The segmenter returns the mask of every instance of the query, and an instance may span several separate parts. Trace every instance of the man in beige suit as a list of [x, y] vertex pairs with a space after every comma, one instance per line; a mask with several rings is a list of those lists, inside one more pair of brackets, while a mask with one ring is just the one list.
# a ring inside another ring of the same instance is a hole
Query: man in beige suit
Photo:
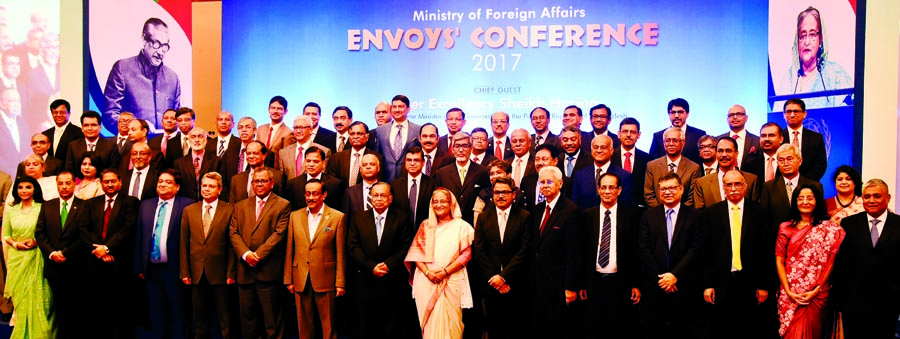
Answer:
[[[716, 147], [716, 156], [718, 163], [718, 171], [704, 176], [693, 182], [693, 202], [696, 209], [701, 210], [716, 203], [723, 201], [725, 192], [721, 184], [723, 182], [724, 174], [736, 167], [738, 157], [737, 142], [729, 136], [719, 138]], [[743, 175], [746, 184], [745, 197], [750, 200], [757, 202], [759, 201], [760, 188], [757, 184], [757, 177], [753, 174], [742, 171], [738, 171]]]
[[210, 317], [215, 309], [218, 315], [222, 338], [230, 338], [230, 314], [232, 307], [227, 286], [236, 283], [236, 256], [231, 248], [229, 229], [234, 209], [234, 205], [218, 200], [222, 189], [222, 176], [215, 172], [209, 172], [202, 176], [200, 187], [200, 194], [203, 200], [186, 207], [182, 215], [180, 265], [180, 276], [184, 284], [191, 285], [195, 335], [196, 339], [210, 337]]
[[284, 325], [282, 314], [281, 280], [283, 276], [284, 258], [284, 237], [290, 215], [290, 202], [272, 193], [274, 185], [272, 169], [254, 171], [252, 178], [254, 196], [235, 203], [234, 211], [230, 227], [230, 236], [232, 245], [239, 259], [237, 274], [243, 335], [244, 338], [260, 338], [262, 334], [256, 332], [261, 312], [268, 338], [282, 338]]
[[283, 171], [287, 177], [287, 181], [305, 173], [305, 166], [303, 162], [305, 151], [311, 147], [317, 147], [321, 149], [325, 152], [325, 162], [332, 152], [326, 147], [317, 143], [313, 142], [310, 133], [313, 127], [313, 123], [311, 118], [307, 116], [297, 116], [293, 122], [293, 137], [297, 141], [286, 146], [279, 151], [276, 161], [276, 169]]
[[700, 167], [695, 163], [682, 155], [682, 151], [685, 144], [684, 132], [678, 127], [670, 127], [664, 131], [664, 142], [666, 155], [657, 159], [648, 162], [644, 185], [644, 196], [648, 207], [652, 208], [661, 204], [661, 201], [657, 195], [657, 181], [668, 172], [675, 172], [680, 177], [683, 184], [686, 189], [682, 196], [682, 201], [685, 205], [693, 206], [693, 188], [691, 184], [694, 180], [700, 178]]
[[344, 269], [336, 269], [345, 267], [345, 222], [343, 213], [324, 205], [324, 200], [327, 194], [322, 188], [322, 183], [317, 179], [311, 179], [306, 184], [305, 196], [308, 207], [291, 213], [287, 237], [287, 245], [284, 269], [284, 282], [294, 295], [297, 307], [299, 333], [301, 338], [311, 338], [315, 335], [314, 314], [318, 313], [321, 324], [323, 338], [337, 339], [335, 297], [345, 294]]
[[271, 150], [277, 155], [279, 151], [285, 146], [285, 143], [290, 141], [291, 129], [283, 123], [284, 116], [288, 113], [288, 102], [283, 96], [276, 96], [271, 99], [268, 107], [268, 111], [271, 122], [260, 126], [257, 130], [257, 140], [263, 143], [267, 148]]

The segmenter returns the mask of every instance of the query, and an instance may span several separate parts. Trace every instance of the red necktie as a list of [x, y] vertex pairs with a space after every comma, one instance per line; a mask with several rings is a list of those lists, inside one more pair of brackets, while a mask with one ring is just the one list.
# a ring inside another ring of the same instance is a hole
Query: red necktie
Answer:
[[162, 139], [161, 141], [161, 145], [160, 145], [162, 153], [164, 154], [164, 157], [167, 156], [167, 143], [169, 139], [168, 135], [166, 134], [164, 134]]
[[269, 148], [271, 147], [271, 142], [273, 131], [273, 129], [270, 125], [268, 136], [267, 135], [266, 147]]
[[630, 160], [632, 154], [630, 152], [626, 152], [625, 155], [624, 168], [627, 172], [632, 173], [632, 163], [631, 158]]
[[106, 208], [104, 212], [104, 221], [103, 228], [101, 236], [103, 241], [106, 241], [109, 220], [111, 213], [111, 207], [113, 200], [111, 199], [107, 199], [107, 204]]
[[194, 155], [194, 159], [193, 163], [195, 175], [195, 177], [199, 183], [200, 179], [201, 160], [200, 156]]
[[503, 159], [503, 151], [500, 146], [501, 146], [501, 141], [497, 140], [499, 141], [496, 141], [495, 153], [495, 157], [498, 159]]
[[546, 209], [543, 218], [540, 228], [540, 235], [542, 236], [549, 216], [551, 211], [551, 209], [549, 203], [548, 203], [546, 207]]

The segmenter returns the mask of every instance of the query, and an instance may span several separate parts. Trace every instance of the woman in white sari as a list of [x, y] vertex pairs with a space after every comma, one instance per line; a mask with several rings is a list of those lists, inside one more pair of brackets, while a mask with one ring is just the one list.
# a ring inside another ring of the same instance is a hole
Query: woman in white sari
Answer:
[[438, 188], [432, 194], [429, 217], [419, 228], [405, 261], [406, 267], [410, 270], [413, 295], [416, 303], [423, 339], [436, 338], [462, 338], [463, 331], [462, 316], [462, 308], [472, 308], [473, 302], [465, 266], [471, 255], [471, 246], [474, 236], [474, 231], [471, 225], [461, 219], [461, 214], [455, 198], [446, 188]]

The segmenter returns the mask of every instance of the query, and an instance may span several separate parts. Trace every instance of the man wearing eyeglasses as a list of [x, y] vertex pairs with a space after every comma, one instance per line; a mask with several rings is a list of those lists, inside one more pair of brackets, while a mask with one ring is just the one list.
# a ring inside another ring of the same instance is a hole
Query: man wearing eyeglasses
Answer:
[[[718, 171], [706, 175], [696, 180], [693, 185], [694, 205], [696, 209], [701, 210], [714, 204], [722, 201], [728, 196], [728, 191], [723, 185], [725, 175], [728, 171], [737, 170], [736, 161], [738, 152], [737, 142], [731, 138], [726, 136], [719, 139], [716, 145], [715, 154], [718, 165]], [[745, 185], [742, 189], [742, 195], [755, 202], [758, 200], [760, 189], [756, 175], [738, 170], [737, 172], [743, 175]]]
[[[668, 102], [668, 116], [671, 123], [671, 127], [676, 127], [681, 128], [684, 132], [684, 140], [685, 140], [683, 152], [684, 156], [695, 163], [700, 163], [699, 148], [697, 147], [700, 137], [707, 134], [704, 130], [687, 125], [687, 120], [690, 113], [689, 103], [685, 99], [677, 98]], [[666, 129], [654, 133], [650, 151], [650, 155], [652, 159], [663, 157], [666, 153], [666, 149], [664, 141], [664, 133]]]
[[745, 126], [748, 116], [744, 107], [735, 103], [728, 111], [727, 120], [730, 131], [722, 134], [717, 137], [720, 138], [728, 136], [735, 140], [738, 145], [738, 153], [736, 164], [737, 168], [743, 168], [744, 160], [756, 157], [760, 152], [760, 137], [745, 130]]
[[[32, 136], [31, 141], [31, 147], [34, 154], [41, 156], [44, 160], [45, 167], [42, 175], [46, 177], [54, 176], [62, 170], [62, 161], [48, 155], [48, 151], [50, 147], [50, 140], [46, 135], [39, 133]], [[24, 173], [24, 161], [19, 163], [17, 168], [16, 177], [21, 177]]]
[[787, 128], [782, 130], [783, 138], [784, 142], [798, 147], [804, 161], [800, 166], [799, 171], [801, 175], [814, 181], [820, 181], [824, 175], [827, 167], [827, 156], [825, 144], [822, 134], [804, 127], [803, 123], [807, 115], [806, 105], [802, 99], [793, 98], [786, 101], [784, 105], [784, 117], [787, 124]]
[[103, 126], [110, 131], [116, 131], [118, 116], [122, 111], [133, 112], [138, 119], [147, 120], [155, 130], [162, 128], [162, 115], [167, 109], [181, 107], [181, 91], [178, 77], [174, 70], [162, 64], [165, 56], [170, 49], [170, 42], [168, 28], [165, 22], [157, 18], [150, 18], [144, 23], [142, 33], [143, 47], [139, 54], [135, 56], [119, 60], [112, 66], [104, 92], [105, 102], [103, 113]]

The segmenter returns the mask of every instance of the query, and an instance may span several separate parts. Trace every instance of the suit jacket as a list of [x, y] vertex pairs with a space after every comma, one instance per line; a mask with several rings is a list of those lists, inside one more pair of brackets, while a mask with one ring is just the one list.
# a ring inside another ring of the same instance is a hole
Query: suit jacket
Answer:
[[[803, 161], [799, 168], [800, 175], [815, 181], [820, 181], [824, 175], [828, 164], [825, 141], [822, 134], [804, 127], [801, 133], [801, 154]], [[790, 131], [786, 129], [782, 129], [783, 143], [790, 143], [791, 139], [789, 135]]]
[[448, 135], [446, 134], [439, 137], [438, 145], [437, 149], [442, 151], [446, 153], [450, 153]]
[[[327, 165], [326, 172], [330, 175], [341, 180], [343, 187], [349, 187], [351, 167], [352, 162], [351, 155], [351, 148], [334, 154], [330, 158]], [[380, 166], [379, 180], [384, 180], [387, 176], [384, 156], [371, 149], [366, 148], [363, 152], [364, 155], [371, 154], [375, 154], [378, 158]], [[363, 181], [361, 175], [358, 172], [356, 180], [357, 184]]]
[[283, 270], [284, 285], [294, 285], [294, 291], [301, 291], [305, 290], [307, 279], [311, 282], [313, 291], [320, 293], [333, 291], [337, 288], [345, 288], [344, 268], [346, 264], [346, 223], [344, 214], [327, 206], [323, 206], [321, 219], [315, 233], [310, 237], [308, 218], [308, 210], [299, 210], [291, 213], [287, 237], [286, 253]]
[[[140, 187], [140, 195], [139, 200], [143, 201], [151, 198], [157, 196], [156, 187], [160, 171], [151, 167], [149, 167], [142, 187]], [[130, 195], [132, 188], [130, 185], [132, 177], [135, 174], [133, 169], [120, 174], [120, 178], [122, 183], [119, 194]]]
[[228, 278], [236, 279], [236, 268], [237, 256], [232, 249], [230, 238], [229, 229], [234, 210], [234, 205], [219, 200], [211, 219], [208, 233], [204, 234], [203, 215], [203, 201], [186, 206], [181, 219], [180, 266], [180, 278], [191, 278], [192, 285], [197, 285], [204, 275], [211, 285], [225, 285]]
[[[408, 298], [411, 291], [408, 281], [408, 272], [404, 266], [404, 261], [415, 233], [414, 229], [409, 221], [409, 217], [404, 211], [393, 208], [388, 208], [386, 217], [383, 221], [383, 229], [380, 244], [377, 237], [375, 214], [374, 210], [352, 216], [347, 233], [347, 248], [350, 258], [357, 267], [357, 298], [368, 300], [380, 296], [390, 298]], [[388, 266], [389, 273], [377, 279], [373, 274], [374, 267], [381, 262]]]
[[428, 218], [431, 195], [435, 188], [434, 183], [434, 179], [428, 176], [423, 173], [417, 183], [417, 191], [415, 221], [412, 217], [408, 186], [409, 186], [409, 175], [404, 175], [394, 180], [390, 184], [393, 197], [391, 207], [404, 211], [409, 218], [412, 228], [414, 234], [424, 220]]
[[[632, 166], [632, 174], [635, 181], [641, 183], [636, 187], [640, 188], [640, 193], [642, 193], [643, 187], [643, 181], [649, 161], [653, 160], [648, 153], [636, 148], [633, 149]], [[612, 164], [624, 169], [624, 165], [622, 159], [622, 151], [621, 147], [617, 147], [614, 151], [610, 161]]]
[[[704, 208], [722, 201], [726, 198], [722, 196], [720, 190], [721, 184], [718, 173], [715, 172], [708, 175], [703, 176], [693, 182], [693, 199], [694, 207], [699, 210], [703, 210]], [[754, 202], [759, 201], [761, 187], [757, 183], [757, 177], [747, 172], [741, 171], [745, 181], [745, 198]]]
[[58, 145], [53, 143], [54, 139], [55, 126], [48, 129], [42, 132], [51, 142], [51, 146], [48, 151], [49, 155], [61, 161], [65, 161], [68, 150], [69, 144], [73, 141], [84, 138], [83, 132], [76, 126], [70, 123], [69, 123], [63, 132]]
[[[226, 151], [236, 148], [240, 149], [241, 143], [240, 138], [231, 134], [226, 146]], [[219, 148], [218, 139], [218, 134], [216, 137], [208, 139], [206, 150], [212, 152], [218, 156], [218, 146]], [[234, 168], [235, 172], [237, 164], [235, 162]], [[224, 153], [223, 156], [219, 158], [224, 158]]]
[[559, 196], [555, 206], [551, 210], [542, 234], [541, 225], [546, 210], [547, 202], [543, 202], [537, 205], [530, 216], [530, 223], [534, 237], [532, 258], [535, 287], [537, 294], [551, 296], [562, 295], [563, 290], [578, 291], [584, 288], [583, 271], [582, 265], [584, 236], [583, 216], [580, 208], [574, 202], [563, 196]]
[[488, 170], [474, 163], [470, 160], [464, 183], [460, 181], [459, 173], [456, 166], [447, 166], [439, 170], [435, 174], [434, 188], [444, 187], [454, 194], [461, 210], [463, 220], [470, 224], [474, 224], [474, 208], [477, 197], [481, 190], [489, 187], [490, 183]]
[[[174, 136], [166, 140], [166, 151], [163, 157], [162, 168], [171, 168], [176, 160], [183, 157], [182, 140], [182, 135], [180, 132], [176, 132]], [[160, 134], [149, 139], [147, 143], [150, 148], [152, 153], [157, 154], [163, 154], [161, 146], [162, 140], [165, 136], [164, 134]]]
[[[525, 167], [522, 175], [522, 179], [523, 178], [529, 175], [537, 173], [535, 169], [534, 162], [534, 154], [529, 154], [528, 160], [521, 165]], [[503, 160], [509, 163], [511, 168], [513, 172], [509, 175], [511, 179], [515, 173], [515, 167], [516, 165], [515, 160], [515, 156]], [[488, 170], [489, 163], [482, 166], [486, 168]]]
[[[542, 141], [542, 144], [551, 144], [555, 146], [558, 150], [562, 150], [562, 145], [558, 135], [551, 133], [553, 132], [548, 132], [547, 139]], [[536, 138], [536, 134], [531, 134], [531, 139], [533, 144], [531, 148], [533, 154], [538, 145]]]
[[566, 159], [568, 156], [565, 152], [561, 152], [558, 158], [557, 166], [560, 170], [564, 177], [570, 177], [579, 170], [586, 167], [590, 167], [593, 162], [593, 160], [590, 153], [581, 151], [577, 157], [573, 166], [572, 175], [566, 176]]
[[672, 273], [678, 280], [677, 285], [682, 289], [690, 286], [698, 267], [698, 262], [700, 258], [701, 232], [701, 213], [693, 208], [682, 203], [678, 213], [673, 232], [671, 249], [669, 248], [666, 218], [665, 213], [666, 207], [662, 205], [651, 208], [644, 212], [640, 225], [638, 236], [638, 249], [644, 269], [644, 278], [646, 282], [654, 286], [658, 279], [658, 275], [665, 273]]
[[[707, 134], [704, 130], [699, 129], [689, 125], [685, 131], [685, 140], [682, 154], [692, 161], [698, 164], [702, 162], [700, 158], [698, 144], [700, 137], [701, 137]], [[649, 153], [652, 160], [666, 155], [663, 135], [666, 129], [664, 129], [654, 133], [650, 150]]]
[[495, 158], [506, 159], [514, 156], [511, 146], [510, 138], [507, 134], [504, 146], [504, 151], [502, 155], [503, 156], [495, 154], [495, 150], [496, 146], [494, 136], [489, 137], [488, 142], [488, 147], [485, 153], [494, 156]]
[[[153, 235], [157, 214], [157, 208], [162, 200], [158, 196], [141, 202], [138, 220], [138, 227], [135, 238], [134, 273], [147, 275], [147, 266], [151, 259], [151, 253], [153, 246]], [[172, 277], [178, 277], [180, 269], [180, 250], [183, 245], [181, 239], [181, 228], [184, 209], [195, 201], [176, 195], [171, 205], [165, 207], [171, 209], [171, 215], [168, 226], [166, 244], [167, 261], [164, 267]]]
[[[759, 136], [753, 134], [748, 131], [746, 133], [746, 140], [744, 140], [744, 146], [742, 150], [742, 161], [739, 167], [743, 167], [744, 164], [746, 164], [747, 160], [755, 158], [761, 155], [762, 151], [760, 144], [760, 140]], [[717, 139], [724, 137], [729, 137], [734, 133], [730, 132], [720, 134]]]
[[[479, 158], [479, 162], [472, 161], [484, 167], [488, 166], [492, 161], [496, 159], [494, 156], [486, 153], [483, 153]], [[451, 155], [445, 157], [439, 165], [441, 169], [444, 166], [455, 163], [455, 156]], [[440, 168], [436, 168], [432, 171], [436, 171]]]
[[[783, 178], [780, 174], [772, 180], [767, 182], [763, 185], [760, 202], [767, 211], [770, 217], [769, 226], [773, 236], [777, 236], [778, 226], [789, 218], [791, 196], [790, 198], [787, 194], [787, 189]], [[813, 185], [822, 193], [822, 185], [818, 182], [806, 178], [801, 175], [798, 180], [798, 185], [794, 189], [804, 185]]]
[[199, 178], [195, 173], [193, 162], [193, 155], [192, 153], [179, 159], [173, 164], [173, 168], [177, 170], [181, 175], [181, 180], [178, 195], [197, 201], [201, 200], [200, 191], [200, 178], [207, 173], [216, 171], [219, 166], [219, 158], [212, 152], [205, 151], [201, 159]]
[[[30, 146], [31, 135], [30, 135], [21, 129], [18, 129], [18, 141], [19, 147], [17, 150], [14, 143], [17, 139], [12, 135], [12, 131], [4, 123], [0, 125], [0, 154], [3, 154], [6, 159], [12, 159], [12, 161], [6, 161], [0, 164], [0, 170], [11, 173], [16, 169], [15, 164], [17, 160], [21, 160], [33, 153], [33, 152]], [[17, 126], [21, 126], [24, 122], [21, 118], [16, 122]]]
[[[313, 139], [313, 143], [323, 146], [328, 151], [325, 151], [329, 154], [336, 153], [337, 141], [337, 133], [325, 128], [320, 125], [318, 128], [318, 130]], [[349, 139], [346, 144], [349, 146]]]
[[[732, 257], [732, 237], [729, 204], [726, 200], [708, 206], [703, 214], [702, 225], [702, 259], [698, 264], [701, 268], [701, 289], [714, 288], [716, 299], [721, 300], [727, 300], [729, 281], [731, 277]], [[772, 282], [777, 280], [777, 273], [772, 262], [772, 255], [775, 251], [775, 242], [767, 228], [768, 219], [766, 212], [760, 204], [745, 197], [741, 221], [740, 247], [741, 275], [746, 282], [746, 286], [754, 289], [770, 291], [774, 286]]]
[[[242, 284], [251, 284], [257, 280], [272, 282], [282, 280], [285, 260], [284, 243], [290, 215], [290, 203], [286, 200], [271, 192], [257, 220], [256, 213], [256, 198], [241, 200], [234, 204], [234, 212], [230, 225], [230, 240], [239, 262], [237, 266], [237, 283]], [[260, 260], [256, 267], [251, 267], [242, 257], [248, 251], [254, 252], [259, 256]]]
[[[293, 143], [282, 148], [279, 152], [278, 159], [276, 163], [275, 168], [284, 172], [288, 181], [296, 177], [296, 171], [297, 143]], [[319, 143], [312, 143], [310, 147], [317, 147], [325, 151], [326, 157], [323, 161], [327, 161], [333, 151]], [[306, 172], [305, 168], [301, 168], [301, 174]]]
[[[307, 206], [305, 195], [305, 187], [309, 176], [305, 174], [288, 181], [285, 191], [285, 198], [291, 202], [291, 208], [293, 212]], [[323, 172], [320, 178], [323, 184], [323, 188], [327, 195], [324, 202], [329, 206], [339, 207], [342, 202], [345, 189], [342, 185], [339, 179], [333, 177]]]
[[[99, 174], [103, 169], [108, 168], [118, 169], [120, 158], [116, 143], [110, 139], [100, 137], [96, 142], [95, 152], [105, 166], [104, 168], [96, 168]], [[66, 159], [65, 170], [74, 173], [80, 173], [81, 164], [79, 163], [82, 158], [83, 154], [87, 152], [87, 144], [85, 139], [81, 138], [71, 142], [68, 149]]]
[[[81, 234], [79, 228], [79, 219], [84, 212], [85, 201], [76, 197], [72, 200], [64, 226], [62, 223], [60, 213], [61, 203], [59, 198], [50, 200], [41, 205], [41, 211], [35, 229], [35, 238], [44, 258], [44, 277], [48, 279], [74, 279], [84, 272], [82, 267], [85, 244], [81, 241]], [[57, 263], [49, 258], [50, 254], [59, 250], [66, 259], [64, 263]]]
[[[766, 162], [764, 152], [760, 151], [754, 156], [749, 158], [745, 158], [740, 170], [756, 175], [758, 181], [757, 186], [761, 188], [765, 182]], [[777, 161], [773, 161], [774, 176], [776, 177], [781, 175], [780, 171], [777, 164]]]
[[[472, 252], [484, 277], [488, 279], [498, 274], [515, 289], [530, 285], [530, 277], [532, 245], [534, 238], [532, 225], [529, 223], [530, 213], [514, 206], [510, 206], [506, 212], [508, 213], [506, 227], [503, 233], [503, 240], [501, 241], [496, 207], [489, 208], [479, 215], [474, 227], [474, 239], [472, 247]], [[480, 282], [481, 287], [485, 290], [492, 289], [488, 283]]]
[[[250, 171], [244, 171], [236, 174], [230, 181], [230, 193], [229, 202], [235, 203], [248, 198], [248, 183], [250, 179]], [[272, 192], [281, 197], [283, 194], [284, 184], [286, 181], [284, 173], [274, 168], [266, 167], [268, 170], [272, 171], [274, 183], [274, 186]]]
[[[656, 207], [662, 203], [657, 196], [657, 189], [658, 179], [668, 173], [668, 161], [666, 156], [653, 160], [648, 163], [645, 177], [643, 194], [648, 207]], [[684, 188], [682, 198], [682, 203], [693, 207], [694, 200], [692, 183], [701, 176], [700, 166], [683, 156], [682, 156], [676, 168], [676, 172], [681, 179], [682, 184]]]
[[[535, 211], [534, 208], [539, 202], [538, 194], [539, 195], [537, 184], [539, 177], [537, 173], [524, 177], [519, 188], [523, 193], [523, 203], [522, 208], [529, 211]], [[563, 177], [563, 185], [561, 189], [561, 193], [562, 195], [571, 199], [573, 188], [573, 179], [568, 177]]]
[[835, 261], [833, 276], [834, 289], [839, 310], [849, 313], [862, 314], [884, 314], [897, 315], [900, 311], [900, 272], [897, 265], [900, 260], [900, 216], [887, 210], [885, 214], [884, 223], [877, 244], [873, 247], [870, 234], [871, 225], [865, 212], [843, 218], [840, 223], [846, 233]]
[[[582, 150], [587, 153], [591, 153], [591, 147], [592, 141], [596, 136], [592, 130], [588, 132], [582, 132], [583, 137], [581, 142]], [[621, 142], [617, 135], [611, 131], [607, 130], [607, 134], [611, 139], [613, 144], [613, 148], [620, 148]]]
[[[48, 155], [45, 161], [45, 168], [43, 172], [44, 177], [54, 176], [61, 172], [63, 168], [63, 162], [59, 160], [54, 157]], [[16, 178], [20, 177], [24, 175], [24, 160], [18, 164], [16, 174]], [[80, 163], [78, 169], [80, 174]]]
[[269, 138], [271, 123], [264, 124], [258, 127], [256, 135], [258, 141], [261, 141], [265, 145], [269, 141], [267, 148], [277, 154], [279, 150], [286, 146], [284, 138], [291, 138], [291, 128], [287, 126], [288, 122], [283, 122], [275, 132], [274, 130], [270, 141]]
[[139, 119], [145, 120], [158, 128], [162, 126], [162, 117], [167, 109], [176, 109], [181, 107], [181, 90], [178, 75], [170, 68], [164, 64], [159, 68], [154, 80], [146, 75], [144, 68], [150, 67], [148, 59], [141, 54], [132, 57], [121, 59], [115, 62], [109, 74], [104, 92], [105, 100], [105, 109], [103, 113], [103, 124], [109, 131], [117, 131], [117, 115], [122, 112], [132, 112]]
[[[616, 243], [616, 261], [617, 273], [624, 282], [621, 287], [629, 290], [636, 287], [640, 288], [641, 262], [637, 250], [638, 225], [641, 215], [639, 211], [617, 204], [616, 211], [616, 239], [610, 239]], [[600, 244], [603, 220], [605, 216], [601, 216], [599, 206], [589, 208], [585, 212], [585, 235], [584, 266], [586, 270], [584, 274], [585, 283], [584, 287], [589, 289], [593, 286], [592, 282], [598, 259], [598, 248]], [[596, 295], [602, 292], [592, 291]], [[592, 293], [588, 293], [589, 299]]]
[[[600, 203], [600, 198], [597, 191], [597, 183], [595, 169], [593, 164], [574, 172], [571, 198], [580, 208], [585, 209], [598, 206]], [[606, 173], [612, 173], [618, 176], [623, 189], [617, 200], [619, 203], [631, 205], [630, 200], [631, 174], [622, 169], [610, 164]]]
[[399, 168], [403, 167], [403, 150], [407, 148], [411, 144], [417, 142], [417, 137], [420, 133], [420, 125], [407, 120], [408, 124], [407, 138], [406, 142], [400, 149], [400, 153], [395, 153], [393, 146], [393, 141], [396, 135], [391, 135], [393, 123], [385, 124], [376, 128], [376, 135], [379, 148], [378, 153], [382, 154], [386, 162], [382, 163], [382, 167], [386, 174], [385, 180], [390, 181], [397, 177], [399, 172]]
[[351, 216], [365, 212], [366, 197], [364, 187], [365, 183], [360, 183], [348, 188], [345, 192], [341, 205], [341, 211], [350, 216]]
[[[79, 228], [82, 242], [86, 244], [85, 254], [88, 258], [88, 272], [92, 273], [105, 269], [101, 268], [111, 266], [115, 272], [123, 274], [132, 274], [132, 263], [133, 265], [135, 231], [137, 230], [140, 201], [136, 198], [120, 193], [115, 198], [108, 222], [106, 238], [103, 239], [104, 213], [108, 196], [103, 195], [90, 199], [86, 202], [84, 214], [80, 219]], [[93, 249], [93, 244], [104, 245], [109, 248], [109, 252], [116, 260], [112, 263], [105, 263], [89, 254]]]

